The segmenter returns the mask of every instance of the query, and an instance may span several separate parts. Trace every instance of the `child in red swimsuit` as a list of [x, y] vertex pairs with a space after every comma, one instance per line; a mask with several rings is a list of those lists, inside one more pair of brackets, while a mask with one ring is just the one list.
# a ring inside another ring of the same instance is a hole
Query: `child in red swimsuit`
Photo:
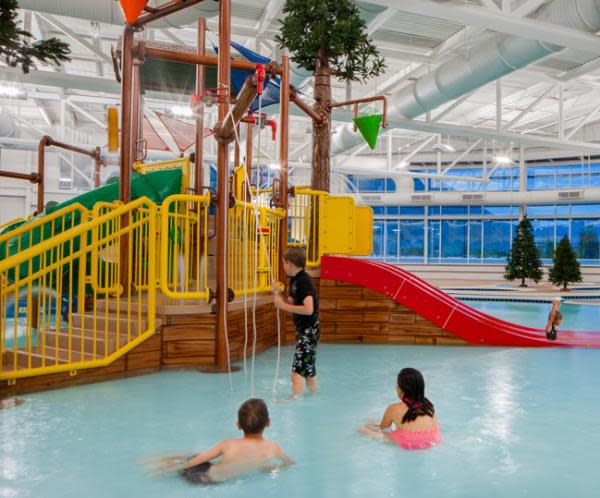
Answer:
[[[379, 424], [370, 424], [360, 429], [360, 432], [372, 437], [395, 443], [406, 449], [425, 449], [437, 445], [441, 440], [440, 430], [433, 404], [426, 398], [424, 393], [425, 383], [422, 375], [418, 370], [411, 368], [405, 368], [399, 372], [397, 380], [397, 393], [401, 401], [388, 406]], [[391, 431], [386, 431], [393, 423], [397, 429]]]

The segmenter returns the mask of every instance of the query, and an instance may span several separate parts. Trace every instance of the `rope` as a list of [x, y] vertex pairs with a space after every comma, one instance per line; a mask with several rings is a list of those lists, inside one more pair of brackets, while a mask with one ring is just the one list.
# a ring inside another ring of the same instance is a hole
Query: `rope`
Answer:
[[[257, 334], [256, 329], [256, 311], [257, 289], [257, 251], [254, 249], [254, 284], [252, 316], [253, 320], [253, 342], [251, 366], [251, 381], [250, 396], [254, 397], [254, 378]], [[277, 310], [277, 354], [275, 374], [272, 389], [274, 395], [276, 392], [276, 388], [279, 376], [281, 352], [281, 323], [279, 310]], [[255, 233], [257, 233], [260, 223], [260, 215], [256, 199], [252, 193], [250, 179], [244, 169], [244, 181], [246, 185], [246, 191], [250, 193], [250, 200], [254, 207], [255, 222], [256, 224]], [[261, 143], [262, 113], [262, 95], [259, 95], [258, 122], [259, 126], [258, 141], [258, 148], [260, 152]], [[273, 270], [269, 255], [268, 248], [263, 248], [269, 269], [270, 278], [271, 282], [275, 280]], [[236, 144], [241, 147], [240, 141], [236, 126], [233, 126]], [[246, 346], [245, 344], [244, 355], [244, 361], [246, 353]], [[230, 111], [225, 119], [228, 119], [231, 114]], [[256, 240], [260, 245], [260, 238]], [[245, 302], [245, 313], [246, 311], [246, 300]]]

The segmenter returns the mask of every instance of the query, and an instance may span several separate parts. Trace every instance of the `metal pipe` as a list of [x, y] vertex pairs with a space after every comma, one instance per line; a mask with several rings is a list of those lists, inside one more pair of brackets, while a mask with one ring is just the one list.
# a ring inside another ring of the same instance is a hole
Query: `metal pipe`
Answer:
[[[282, 56], [282, 70], [280, 90], [280, 130], [279, 145], [280, 167], [279, 186], [280, 190], [279, 195], [279, 207], [286, 211], [286, 216], [281, 220], [280, 227], [279, 254], [281, 258], [287, 246], [288, 240], [288, 221], [287, 217], [288, 203], [288, 164], [289, 130], [289, 103], [290, 97], [289, 74], [289, 58], [286, 56]], [[283, 267], [280, 263], [279, 280], [285, 282], [286, 275]]]
[[[29, 175], [16, 173], [15, 175], [4, 174], [0, 176], [9, 176], [15, 178], [25, 179], [38, 184], [37, 199], [37, 207], [36, 214], [41, 214], [44, 210], [45, 169], [45, 151], [46, 147], [53, 146], [88, 156], [96, 160], [96, 162], [100, 161], [100, 148], [98, 147], [92, 151], [58, 141], [49, 136], [43, 136], [38, 143], [38, 171]], [[6, 174], [11, 172], [2, 172]], [[22, 176], [14, 176], [16, 175], [24, 175]]]
[[234, 130], [237, 125], [256, 97], [258, 90], [256, 80], [252, 77], [248, 77], [238, 95], [235, 103], [233, 109], [217, 122], [214, 128], [214, 135], [218, 142], [224, 141], [228, 143], [234, 139]]
[[[196, 113], [195, 159], [195, 167], [194, 190], [197, 196], [201, 194], [203, 185], [203, 148], [204, 126], [204, 117], [203, 106], [201, 106], [200, 111]], [[200, 57], [205, 55], [206, 31], [206, 19], [199, 17], [197, 23], [197, 53]], [[197, 63], [196, 68], [196, 85], [195, 92], [201, 99], [204, 92], [205, 66]]]
[[383, 118], [382, 127], [385, 128], [387, 127], [387, 98], [384, 96], [374, 96], [365, 98], [353, 99], [336, 103], [330, 103], [328, 107], [331, 109], [333, 108], [342, 107], [353, 105], [354, 107], [355, 117], [358, 112], [358, 104], [379, 101], [383, 101]]
[[94, 161], [95, 159], [94, 176], [94, 185], [97, 189], [100, 185], [100, 171], [102, 163], [101, 156], [101, 149], [100, 147], [96, 147]]
[[249, 122], [246, 122], [246, 151], [245, 160], [247, 176], [251, 183], [252, 178], [251, 173], [252, 175], [252, 157], [253, 135], [253, 123]]
[[[192, 53], [153, 47], [146, 45], [143, 41], [138, 43], [138, 49], [144, 52], [145, 57], [155, 59], [192, 64], [200, 64], [212, 67], [217, 67], [219, 58], [218, 56], [196, 54]], [[248, 71], [255, 71], [258, 64], [240, 60], [230, 60], [230, 68]], [[265, 72], [274, 75], [281, 75], [281, 69], [273, 61], [269, 64], [265, 65]]]
[[296, 105], [298, 107], [315, 121], [318, 123], [322, 123], [325, 118], [314, 110], [308, 105], [299, 97], [295, 88], [291, 86], [290, 98]]
[[187, 8], [203, 1], [204, 0], [174, 0], [165, 5], [151, 9], [152, 11], [141, 17], [131, 26], [133, 26], [139, 29], [151, 22], [179, 11]]
[[[228, 156], [229, 144], [223, 141], [217, 141], [217, 161], [218, 169], [216, 230], [217, 262], [216, 315], [217, 313], [215, 354], [217, 367], [223, 369], [227, 366], [227, 353], [226, 349], [227, 317], [228, 289], [227, 284], [227, 227], [229, 192], [228, 168]], [[218, 83], [219, 91], [225, 90], [228, 97], [230, 92], [230, 79], [231, 61], [230, 56], [231, 0], [220, 0], [219, 9], [219, 43], [218, 66]], [[228, 103], [221, 100], [218, 105], [218, 122], [222, 123], [227, 115]]]
[[143, 109], [141, 101], [141, 63], [137, 60], [133, 60], [131, 94], [131, 138], [129, 150], [130, 157], [129, 162], [131, 169], [140, 156], [139, 151], [140, 153], [141, 117], [143, 114]]
[[31, 173], [27, 174], [10, 171], [0, 170], [0, 177], [5, 177], [10, 178], [30, 181], [32, 183], [38, 183], [38, 173]]
[[134, 28], [130, 26], [126, 26], [123, 33], [122, 80], [121, 103], [121, 143], [120, 166], [120, 193], [119, 197], [121, 202], [128, 203], [130, 199], [130, 180], [131, 170], [130, 151], [132, 135], [131, 130], [132, 108], [131, 109], [132, 91], [133, 67], [132, 54], [134, 34]]

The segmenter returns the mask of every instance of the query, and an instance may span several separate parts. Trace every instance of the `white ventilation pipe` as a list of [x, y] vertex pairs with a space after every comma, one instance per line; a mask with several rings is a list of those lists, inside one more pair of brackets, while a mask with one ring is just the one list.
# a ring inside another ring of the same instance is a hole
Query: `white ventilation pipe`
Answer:
[[[388, 119], [401, 118], [415, 118], [439, 106], [540, 59], [554, 52], [562, 50], [561, 46], [508, 35], [496, 35], [472, 49], [465, 55], [458, 56], [442, 64], [434, 71], [422, 77], [388, 97]], [[600, 0], [556, 0], [541, 9], [535, 18], [541, 21], [592, 33], [600, 30]], [[342, 152], [362, 142], [360, 135], [352, 131], [352, 124], [346, 124], [339, 127], [333, 132], [331, 149], [333, 154]]]
[[[19, 7], [41, 13], [72, 17], [109, 24], [124, 25], [124, 17], [118, 2], [114, 0], [19, 0]], [[210, 18], [218, 14], [219, 2], [212, 0], [206, 0], [179, 12], [152, 22], [149, 27], [160, 28], [177, 27], [194, 23], [198, 17]], [[151, 1], [150, 5], [156, 3]]]

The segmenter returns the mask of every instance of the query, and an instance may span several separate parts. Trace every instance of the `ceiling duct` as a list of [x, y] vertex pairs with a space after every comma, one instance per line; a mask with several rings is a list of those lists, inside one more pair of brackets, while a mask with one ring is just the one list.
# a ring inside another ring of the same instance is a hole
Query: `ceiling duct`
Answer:
[[[509, 35], [495, 35], [479, 45], [470, 49], [467, 54], [458, 56], [442, 64], [434, 71], [420, 78], [388, 97], [388, 118], [391, 122], [396, 118], [415, 118], [439, 106], [528, 65], [554, 52], [562, 50], [561, 46]], [[549, 23], [593, 33], [600, 30], [600, 0], [556, 0], [540, 9], [534, 18]], [[338, 127], [334, 132], [332, 138], [332, 154], [340, 153], [362, 142], [360, 135], [353, 132], [351, 123]]]

